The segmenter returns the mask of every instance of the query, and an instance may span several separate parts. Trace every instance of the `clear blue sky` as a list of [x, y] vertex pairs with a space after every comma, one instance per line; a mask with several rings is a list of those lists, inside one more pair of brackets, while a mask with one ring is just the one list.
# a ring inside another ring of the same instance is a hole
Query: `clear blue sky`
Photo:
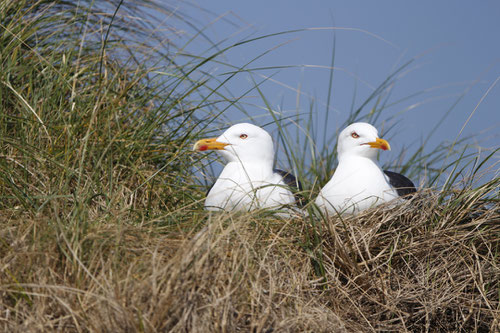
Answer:
[[[191, 16], [196, 25], [207, 24], [219, 16], [223, 16], [203, 31], [215, 42], [231, 37], [224, 45], [248, 38], [295, 29], [325, 27], [350, 28], [336, 30], [335, 71], [332, 106], [327, 127], [335, 132], [350, 111], [355, 84], [357, 88], [356, 105], [363, 100], [398, 66], [415, 57], [415, 60], [394, 86], [391, 101], [417, 93], [421, 94], [390, 107], [377, 125], [388, 118], [388, 124], [398, 123], [391, 136], [393, 152], [405, 147], [417, 147], [430, 129], [457, 100], [461, 94], [466, 93], [453, 110], [446, 123], [430, 141], [429, 150], [445, 140], [453, 141], [487, 90], [500, 75], [500, 1], [487, 0], [475, 1], [356, 1], [352, 0], [332, 1], [259, 0], [245, 1], [217, 0], [197, 3], [193, 5], [180, 2], [178, 6], [181, 11]], [[316, 99], [318, 113], [326, 113], [326, 99], [333, 40], [333, 29], [324, 29], [283, 35], [266, 39], [233, 49], [227, 53], [227, 61], [235, 65], [241, 65], [270, 49], [274, 49], [249, 67], [294, 65], [299, 67], [258, 72], [264, 75], [272, 75], [277, 82], [267, 82], [261, 87], [273, 108], [280, 109], [285, 114], [296, 110], [296, 92], [291, 89], [300, 87], [303, 94], [300, 107], [307, 111], [311, 96]], [[461, 135], [474, 135], [474, 140], [484, 147], [495, 148], [500, 146], [500, 82], [498, 82], [479, 106]], [[247, 76], [229, 81], [226, 85], [236, 96], [253, 85]], [[261, 99], [248, 97], [246, 109], [254, 115], [266, 113], [261, 108], [264, 104]], [[209, 47], [199, 38], [191, 47], [196, 48]], [[228, 69], [213, 68], [213, 73], [219, 75]], [[242, 116], [235, 111], [234, 122], [240, 121]], [[408, 109], [404, 114], [391, 118]]]

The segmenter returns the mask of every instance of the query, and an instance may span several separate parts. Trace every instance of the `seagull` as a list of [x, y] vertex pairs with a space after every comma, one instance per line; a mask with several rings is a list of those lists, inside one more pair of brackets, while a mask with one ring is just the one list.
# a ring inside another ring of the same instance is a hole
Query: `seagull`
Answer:
[[217, 138], [203, 139], [196, 142], [193, 147], [193, 151], [215, 150], [220, 153], [227, 163], [216, 181], [209, 190], [204, 204], [205, 209], [213, 211], [219, 210], [230, 211], [248, 211], [265, 208], [278, 209], [286, 207], [294, 207], [298, 201], [293, 192], [300, 190], [300, 184], [292, 174], [278, 169], [273, 169], [273, 165], [275, 152], [272, 138], [268, 132], [257, 126], [247, 123], [240, 123], [232, 126]]
[[338, 166], [329, 182], [322, 188], [315, 202], [320, 209], [328, 214], [340, 214], [344, 213], [355, 214], [364, 210], [393, 200], [397, 201], [403, 198], [407, 198], [409, 194], [416, 192], [413, 182], [403, 175], [390, 171], [382, 170], [376, 159], [378, 149], [390, 150], [390, 145], [386, 140], [379, 138], [377, 129], [368, 123], [358, 122], [348, 126], [339, 134], [337, 148]]

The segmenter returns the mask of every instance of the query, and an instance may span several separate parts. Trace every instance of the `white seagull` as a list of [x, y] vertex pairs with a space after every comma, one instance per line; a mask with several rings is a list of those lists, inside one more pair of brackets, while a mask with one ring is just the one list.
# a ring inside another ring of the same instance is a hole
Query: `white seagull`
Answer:
[[338, 165], [331, 179], [320, 192], [316, 200], [316, 205], [325, 212], [331, 214], [356, 213], [383, 203], [398, 199], [416, 191], [413, 182], [401, 174], [381, 169], [377, 162], [377, 149], [390, 150], [390, 145], [386, 140], [379, 138], [377, 129], [368, 123], [358, 122], [350, 125], [341, 132], [338, 138], [337, 151]]
[[274, 148], [273, 141], [268, 132], [257, 126], [247, 123], [241, 123], [232, 126], [217, 138], [199, 140], [194, 145], [193, 150], [198, 151], [215, 150], [223, 156], [227, 163], [215, 183], [209, 190], [204, 205], [207, 210], [244, 211], [265, 208], [272, 208], [277, 209], [285, 207], [293, 207], [297, 201], [289, 187], [300, 189], [300, 184], [293, 175], [284, 171], [273, 169], [274, 155]]

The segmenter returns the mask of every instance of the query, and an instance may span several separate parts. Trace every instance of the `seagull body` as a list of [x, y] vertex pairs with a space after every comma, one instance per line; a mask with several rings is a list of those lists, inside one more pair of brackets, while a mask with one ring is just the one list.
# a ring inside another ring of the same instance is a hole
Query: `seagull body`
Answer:
[[339, 212], [348, 212], [353, 213], [367, 209], [383, 202], [386, 202], [398, 198], [398, 194], [389, 184], [385, 175], [382, 170], [376, 163], [369, 159], [362, 157], [354, 157], [348, 159], [343, 163], [340, 162], [331, 180], [324, 186], [319, 195], [316, 204], [321, 207], [326, 207], [328, 211], [332, 213]]
[[389, 142], [378, 137], [378, 132], [375, 127], [367, 123], [355, 123], [350, 125], [340, 133], [337, 146], [339, 163], [332, 178], [322, 189], [316, 200], [316, 206], [330, 214], [356, 213], [389, 201], [400, 200], [401, 195], [415, 192], [414, 184], [407, 178], [397, 173], [382, 170], [376, 161], [377, 149], [390, 150]]
[[273, 170], [274, 154], [274, 146], [271, 136], [266, 131], [259, 127], [248, 123], [240, 123], [232, 126], [217, 138], [200, 140], [194, 144], [194, 150], [198, 151], [211, 150], [216, 150], [223, 156], [227, 163], [215, 183], [209, 191], [205, 201], [206, 210], [247, 211], [264, 208], [278, 208], [295, 205], [296, 199], [288, 186], [291, 175], [279, 170]]
[[283, 205], [294, 204], [295, 200], [291, 191], [287, 189], [282, 177], [280, 174], [274, 172], [272, 168], [263, 168], [263, 166], [257, 163], [247, 163], [229, 162], [225, 167], [206, 197], [205, 206], [208, 210], [249, 210], [263, 208], [276, 208]]

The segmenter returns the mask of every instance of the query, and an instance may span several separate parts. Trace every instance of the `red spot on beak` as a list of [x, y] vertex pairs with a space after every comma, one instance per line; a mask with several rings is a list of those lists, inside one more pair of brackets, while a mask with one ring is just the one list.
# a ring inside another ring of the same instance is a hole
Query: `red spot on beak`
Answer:
[[204, 151], [208, 149], [208, 146], [206, 145], [202, 145], [197, 149], [200, 151]]
[[386, 150], [391, 150], [390, 144], [385, 140], [380, 138], [377, 138], [376, 141], [364, 143], [364, 144], [361, 145], [368, 145], [372, 148], [381, 149], [385, 151]]

